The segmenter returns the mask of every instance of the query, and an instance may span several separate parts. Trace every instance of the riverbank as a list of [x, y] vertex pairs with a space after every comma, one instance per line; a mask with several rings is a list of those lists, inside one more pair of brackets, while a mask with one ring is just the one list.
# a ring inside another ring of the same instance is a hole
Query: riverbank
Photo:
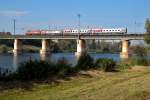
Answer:
[[[23, 45], [23, 51], [27, 53], [35, 53], [40, 51], [40, 47], [29, 45]], [[0, 53], [13, 53], [13, 47], [5, 45], [0, 45]]]
[[[150, 80], [150, 66], [146, 67], [136, 66], [137, 67], [133, 67], [130, 69], [119, 72], [104, 72], [96, 70], [85, 71], [81, 71], [78, 75], [70, 77], [64, 79], [56, 80], [55, 82], [51, 82], [47, 80], [43, 82], [25, 82], [19, 83], [15, 82], [5, 83], [6, 84], [1, 83], [0, 88], [1, 86], [0, 99], [3, 100], [10, 100], [8, 99], [15, 100], [61, 100], [67, 100], [65, 99], [72, 100], [76, 99], [81, 100], [85, 100], [89, 99], [96, 100], [110, 100], [108, 99], [115, 100], [143, 100], [141, 99], [146, 100], [150, 99], [150, 84], [149, 86]], [[9, 88], [7, 86], [11, 85]], [[2, 89], [5, 88], [4, 90]]]

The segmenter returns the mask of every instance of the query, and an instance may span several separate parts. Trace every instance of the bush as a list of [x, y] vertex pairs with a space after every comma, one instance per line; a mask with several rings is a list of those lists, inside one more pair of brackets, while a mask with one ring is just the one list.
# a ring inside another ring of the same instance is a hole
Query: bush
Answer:
[[5, 81], [13, 80], [14, 78], [14, 74], [8, 69], [4, 69], [0, 68], [0, 80]]
[[53, 63], [49, 61], [50, 62], [44, 61], [36, 61], [38, 60], [33, 61], [31, 60], [24, 63], [21, 63], [17, 70], [15, 75], [17, 79], [26, 80], [42, 79], [51, 77], [51, 78], [59, 76], [59, 77], [64, 76], [72, 72], [73, 72], [74, 69], [71, 67], [65, 59], [60, 59], [60, 61], [59, 59], [57, 63], [54, 63], [53, 61]]
[[35, 61], [37, 60], [33, 61], [31, 60], [24, 63], [21, 63], [16, 72], [17, 79], [18, 78], [22, 80], [28, 80], [37, 79], [46, 78], [50, 75], [48, 74], [52, 74], [51, 70], [53, 69], [54, 65], [50, 63], [43, 61]]
[[71, 67], [71, 66], [67, 61], [67, 60], [63, 58], [59, 60], [58, 60], [55, 66], [54, 70], [54, 74], [57, 74], [59, 76], [64, 76], [73, 72], [73, 67]]
[[78, 70], [87, 70], [91, 68], [94, 68], [94, 62], [93, 58], [89, 55], [87, 54], [83, 54], [85, 55], [82, 55], [79, 59], [75, 68]]
[[104, 71], [109, 72], [114, 71], [115, 70], [116, 62], [111, 59], [105, 58], [100, 58], [99, 60], [98, 58], [95, 64], [95, 68], [99, 68]]
[[116, 68], [117, 70], [121, 70], [130, 69], [131, 67], [130, 63], [119, 62], [118, 64], [117, 62]]

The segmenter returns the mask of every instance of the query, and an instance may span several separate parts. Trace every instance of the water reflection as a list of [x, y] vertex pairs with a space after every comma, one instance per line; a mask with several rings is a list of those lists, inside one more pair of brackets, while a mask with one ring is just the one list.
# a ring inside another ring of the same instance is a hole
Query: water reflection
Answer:
[[18, 63], [18, 56], [19, 55], [15, 54], [13, 56], [13, 66], [12, 64], [13, 68], [12, 70], [16, 71], [15, 70], [17, 69]]
[[[49, 61], [51, 60], [53, 62], [59, 61], [57, 60], [60, 59], [65, 58], [68, 62], [68, 63], [73, 65], [74, 66], [77, 62], [77, 60], [74, 53], [53, 53], [49, 55], [42, 55], [38, 53], [24, 53], [22, 54], [17, 55], [9, 54], [0, 54], [0, 68], [4, 68], [12, 70], [16, 70], [20, 63], [30, 60], [30, 59], [35, 60], [40, 60]], [[104, 54], [90, 53], [90, 55], [95, 59], [102, 58], [106, 57], [104, 58], [111, 58], [115, 60], [115, 61], [119, 61], [120, 59], [120, 58], [119, 54]]]
[[49, 60], [51, 57], [51, 55], [49, 54], [40, 54], [40, 60], [45, 61]]

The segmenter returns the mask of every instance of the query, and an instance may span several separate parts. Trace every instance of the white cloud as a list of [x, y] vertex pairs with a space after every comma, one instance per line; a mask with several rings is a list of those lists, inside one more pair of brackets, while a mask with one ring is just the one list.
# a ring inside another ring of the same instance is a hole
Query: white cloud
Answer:
[[8, 10], [6, 11], [0, 11], [0, 16], [22, 16], [28, 14], [30, 12], [22, 11], [17, 11], [9, 10], [11, 11]]

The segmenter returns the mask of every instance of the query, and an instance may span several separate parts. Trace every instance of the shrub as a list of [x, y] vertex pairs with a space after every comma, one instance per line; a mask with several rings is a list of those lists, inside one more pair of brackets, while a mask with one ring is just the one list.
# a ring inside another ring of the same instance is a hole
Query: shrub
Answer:
[[36, 61], [38, 60], [33, 61], [31, 60], [24, 63], [21, 63], [17, 70], [15, 75], [16, 77], [17, 78], [21, 80], [27, 80], [42, 79], [46, 78], [51, 77], [51, 78], [59, 76], [59, 77], [64, 76], [74, 71], [74, 70], [68, 63], [65, 59], [59, 59], [57, 63], [53, 62], [41, 61]]
[[8, 69], [4, 69], [0, 68], [0, 80], [7, 81], [15, 79], [14, 78], [14, 74]]
[[121, 70], [130, 69], [131, 67], [130, 63], [128, 63], [120, 62], [116, 64], [116, 68], [117, 70]]
[[73, 67], [71, 67], [71, 66], [67, 61], [66, 59], [62, 58], [63, 59], [59, 59], [56, 64], [54, 70], [54, 74], [56, 75], [57, 74], [59, 76], [64, 76], [73, 72]]
[[87, 54], [82, 55], [80, 58], [79, 57], [76, 67], [75, 65], [76, 70], [87, 70], [94, 67], [94, 62], [93, 58], [89, 55]]
[[115, 70], [116, 62], [111, 59], [105, 58], [100, 58], [99, 60], [98, 58], [95, 64], [95, 68], [99, 68], [104, 71], [108, 72], [113, 71]]
[[35, 61], [37, 60], [33, 61], [31, 60], [24, 63], [21, 63], [16, 72], [17, 79], [18, 78], [22, 80], [28, 80], [37, 79], [46, 78], [50, 75], [48, 74], [52, 74], [53, 73], [49, 71], [55, 66], [53, 64], [43, 61]]

